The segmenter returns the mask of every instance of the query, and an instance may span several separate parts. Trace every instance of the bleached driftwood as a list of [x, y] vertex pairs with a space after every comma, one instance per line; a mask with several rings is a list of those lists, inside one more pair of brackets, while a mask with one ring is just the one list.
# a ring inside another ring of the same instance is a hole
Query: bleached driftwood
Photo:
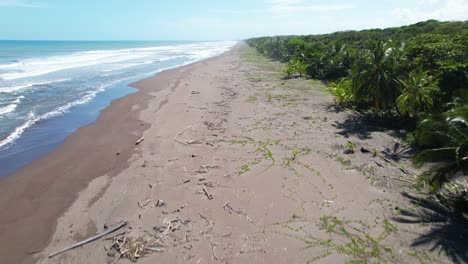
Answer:
[[116, 226], [112, 228], [94, 236], [82, 241], [51, 254], [47, 257], [51, 258], [58, 255], [68, 251], [84, 245], [99, 239], [105, 236], [114, 232], [123, 227], [127, 224], [127, 221], [123, 221], [123, 222]]
[[135, 144], [136, 145], [138, 145], [144, 141], [144, 137], [142, 137], [136, 141]]

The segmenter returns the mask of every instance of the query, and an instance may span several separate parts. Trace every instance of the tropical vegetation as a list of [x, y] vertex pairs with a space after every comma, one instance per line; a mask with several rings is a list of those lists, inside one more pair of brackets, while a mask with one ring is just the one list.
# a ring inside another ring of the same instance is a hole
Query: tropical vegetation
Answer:
[[412, 137], [412, 145], [420, 151], [414, 158], [416, 164], [428, 163], [433, 165], [423, 174], [425, 180], [436, 190], [458, 175], [466, 176], [468, 166], [468, 21], [456, 22], [444, 22], [431, 20], [411, 25], [394, 28], [339, 32], [322, 35], [262, 37], [246, 40], [249, 45], [256, 48], [258, 52], [272, 59], [287, 63], [285, 74], [288, 78], [295, 75], [321, 80], [329, 85], [328, 90], [334, 95], [336, 106], [349, 107], [367, 113], [372, 113], [383, 118], [391, 118], [406, 121], [398, 123], [407, 125], [406, 129]]

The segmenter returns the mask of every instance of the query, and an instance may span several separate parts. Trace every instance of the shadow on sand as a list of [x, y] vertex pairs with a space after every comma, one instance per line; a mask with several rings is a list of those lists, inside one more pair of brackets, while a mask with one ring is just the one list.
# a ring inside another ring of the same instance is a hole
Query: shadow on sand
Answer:
[[371, 138], [371, 134], [374, 132], [383, 132], [387, 131], [390, 135], [399, 138], [403, 138], [407, 133], [403, 130], [414, 125], [407, 122], [403, 122], [397, 118], [385, 117], [378, 117], [366, 114], [357, 113], [353, 113], [348, 115], [346, 119], [342, 122], [338, 121], [333, 124], [333, 126], [340, 130], [337, 134], [347, 137], [352, 135], [357, 137], [362, 140]]
[[394, 218], [396, 222], [411, 224], [428, 224], [432, 227], [427, 233], [423, 234], [412, 242], [413, 247], [427, 245], [431, 246], [431, 252], [438, 251], [439, 254], [445, 254], [455, 263], [468, 263], [468, 219], [462, 215], [456, 214], [448, 208], [437, 202], [427, 198], [421, 198], [403, 192], [403, 196], [408, 199], [413, 204], [418, 207], [413, 210], [404, 210], [400, 209], [400, 215]]

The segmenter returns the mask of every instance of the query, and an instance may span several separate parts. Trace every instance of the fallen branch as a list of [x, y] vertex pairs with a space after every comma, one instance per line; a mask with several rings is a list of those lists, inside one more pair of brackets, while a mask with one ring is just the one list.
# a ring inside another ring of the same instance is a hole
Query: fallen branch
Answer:
[[114, 232], [123, 227], [126, 225], [127, 225], [127, 221], [123, 221], [123, 222], [116, 226], [102, 233], [96, 235], [87, 239], [77, 243], [71, 246], [65, 248], [61, 250], [51, 254], [47, 257], [51, 258], [58, 255], [68, 251], [84, 245], [99, 239], [109, 234]]

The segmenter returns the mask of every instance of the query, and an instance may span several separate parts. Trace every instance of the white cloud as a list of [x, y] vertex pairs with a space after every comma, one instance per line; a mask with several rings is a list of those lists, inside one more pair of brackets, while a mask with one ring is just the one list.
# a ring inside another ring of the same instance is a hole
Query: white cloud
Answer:
[[344, 3], [338, 4], [311, 4], [306, 0], [264, 0], [264, 2], [267, 6], [265, 8], [257, 9], [214, 9], [208, 10], [213, 13], [228, 14], [234, 15], [239, 14], [253, 13], [256, 14], [264, 14], [282, 16], [291, 16], [306, 12], [322, 12], [339, 11], [356, 8], [353, 4]]
[[392, 14], [394, 16], [402, 22], [405, 23], [413, 23], [427, 20], [431, 19], [444, 20], [464, 20], [468, 19], [468, 0], [419, 0], [414, 8], [399, 8], [393, 9]]
[[278, 15], [284, 16], [288, 16], [296, 14], [302, 12], [319, 12], [338, 11], [355, 8], [353, 4], [326, 4], [320, 5], [307, 3], [310, 1], [302, 0], [268, 0], [265, 2], [271, 5], [267, 10], [269, 12]]

